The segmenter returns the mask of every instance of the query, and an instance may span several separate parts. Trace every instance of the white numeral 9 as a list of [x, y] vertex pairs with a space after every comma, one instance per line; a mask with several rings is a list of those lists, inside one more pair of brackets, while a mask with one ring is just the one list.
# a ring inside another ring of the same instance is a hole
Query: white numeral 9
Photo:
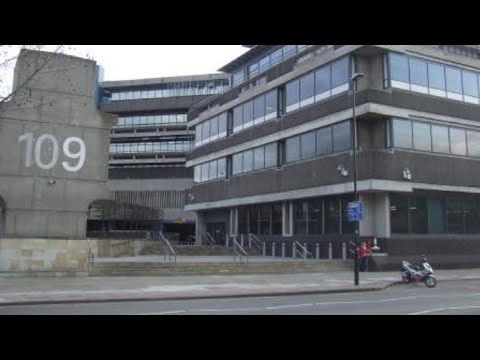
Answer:
[[[63, 151], [66, 156], [72, 159], [79, 159], [77, 164], [75, 166], [71, 166], [68, 162], [64, 161], [63, 160], [62, 165], [67, 171], [74, 172], [78, 170], [83, 167], [85, 161], [86, 155], [86, 149], [85, 144], [81, 138], [75, 137], [69, 137], [64, 141], [63, 146]], [[75, 153], [70, 152], [70, 146], [73, 141], [79, 144], [79, 151]]]

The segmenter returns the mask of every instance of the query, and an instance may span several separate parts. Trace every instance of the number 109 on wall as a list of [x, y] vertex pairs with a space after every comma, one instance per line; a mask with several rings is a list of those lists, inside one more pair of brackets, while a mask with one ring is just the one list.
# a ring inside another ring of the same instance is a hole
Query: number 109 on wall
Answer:
[[[48, 170], [54, 167], [57, 163], [59, 156], [59, 144], [55, 136], [48, 134], [43, 134], [35, 139], [33, 133], [26, 133], [18, 137], [18, 142], [25, 142], [26, 149], [25, 154], [25, 166], [30, 167], [34, 162], [40, 169]], [[70, 172], [75, 172], [80, 170], [84, 166], [86, 155], [86, 147], [84, 141], [78, 137], [68, 137], [62, 144], [63, 155], [71, 161], [62, 161], [62, 165], [64, 169]], [[52, 147], [52, 150], [49, 159], [42, 158], [42, 151], [49, 142]], [[78, 151], [72, 153], [71, 146], [76, 143], [78, 144]]]

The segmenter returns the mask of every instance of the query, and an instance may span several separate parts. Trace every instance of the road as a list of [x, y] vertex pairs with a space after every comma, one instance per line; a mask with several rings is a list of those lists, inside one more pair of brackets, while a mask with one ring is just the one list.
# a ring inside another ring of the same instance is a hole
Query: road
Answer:
[[162, 301], [149, 301], [71, 304], [55, 304], [24, 306], [0, 306], [0, 315], [28, 314], [33, 315], [452, 315], [467, 315], [480, 314], [480, 281], [447, 281], [439, 283], [436, 288], [430, 289], [421, 284], [396, 285], [381, 291], [348, 293], [289, 296], [256, 297]]

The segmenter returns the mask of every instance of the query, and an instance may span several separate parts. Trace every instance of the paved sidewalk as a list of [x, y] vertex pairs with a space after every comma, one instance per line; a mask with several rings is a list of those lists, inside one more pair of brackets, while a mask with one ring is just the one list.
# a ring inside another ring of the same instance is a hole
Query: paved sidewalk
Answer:
[[[382, 290], [400, 281], [400, 272], [386, 272], [360, 273], [360, 286], [353, 286], [353, 272], [339, 271], [326, 273], [292, 274], [233, 275], [131, 277], [38, 278], [0, 278], [0, 305], [94, 302], [141, 300], [162, 300], [252, 296], [283, 295], [315, 293], [366, 291]], [[480, 280], [480, 269], [471, 269], [467, 270], [440, 270], [435, 273], [441, 287], [442, 281], [467, 280]]]

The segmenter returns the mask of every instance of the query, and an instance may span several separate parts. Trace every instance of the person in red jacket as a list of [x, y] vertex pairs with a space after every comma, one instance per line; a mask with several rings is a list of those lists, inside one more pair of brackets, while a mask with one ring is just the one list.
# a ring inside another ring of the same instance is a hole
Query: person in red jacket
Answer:
[[367, 246], [366, 242], [362, 242], [358, 250], [358, 255], [360, 262], [360, 271], [363, 272], [368, 270], [368, 259], [372, 251], [370, 247], [368, 246]]

